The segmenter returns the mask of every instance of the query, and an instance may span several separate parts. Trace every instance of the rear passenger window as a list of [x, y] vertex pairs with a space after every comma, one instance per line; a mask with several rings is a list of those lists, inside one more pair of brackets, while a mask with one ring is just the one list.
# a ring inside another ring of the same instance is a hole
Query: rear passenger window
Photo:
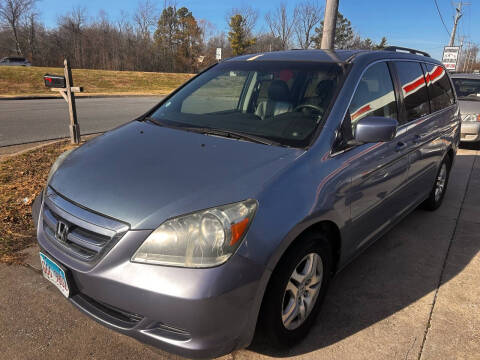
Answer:
[[354, 135], [357, 122], [361, 119], [368, 116], [379, 116], [397, 119], [398, 115], [394, 89], [390, 73], [387, 65], [384, 61], [373, 65], [365, 72], [360, 81], [350, 104], [349, 111], [353, 133]]
[[428, 114], [430, 110], [429, 107], [426, 84], [423, 72], [420, 63], [414, 62], [395, 62], [396, 67], [402, 89], [406, 113], [407, 121], [410, 121], [421, 117]]
[[454, 99], [452, 87], [445, 69], [439, 65], [425, 64], [427, 71], [426, 76], [428, 85], [428, 89], [430, 100], [431, 110], [432, 112], [440, 110], [449, 106], [454, 103]]

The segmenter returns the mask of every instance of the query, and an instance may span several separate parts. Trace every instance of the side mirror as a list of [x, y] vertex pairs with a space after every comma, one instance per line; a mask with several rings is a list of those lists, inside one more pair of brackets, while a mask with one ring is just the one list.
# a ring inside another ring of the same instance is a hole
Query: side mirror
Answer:
[[398, 123], [396, 120], [390, 118], [373, 116], [369, 116], [364, 118], [363, 118], [357, 122], [355, 133], [355, 138], [356, 142], [361, 143], [386, 142], [391, 141], [395, 137], [397, 129]]

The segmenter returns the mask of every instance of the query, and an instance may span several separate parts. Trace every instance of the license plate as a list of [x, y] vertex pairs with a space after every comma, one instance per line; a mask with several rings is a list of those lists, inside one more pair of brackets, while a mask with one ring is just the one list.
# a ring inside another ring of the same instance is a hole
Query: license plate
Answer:
[[65, 297], [69, 297], [69, 289], [67, 280], [66, 275], [63, 269], [52, 260], [44, 254], [39, 252], [42, 268], [43, 276], [57, 287], [60, 291]]

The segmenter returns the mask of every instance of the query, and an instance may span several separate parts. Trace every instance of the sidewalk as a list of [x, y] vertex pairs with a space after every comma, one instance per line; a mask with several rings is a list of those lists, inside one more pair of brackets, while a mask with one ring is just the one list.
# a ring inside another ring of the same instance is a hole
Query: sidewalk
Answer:
[[[249, 350], [240, 350], [226, 356], [222, 359], [262, 359], [272, 356], [308, 359], [480, 359], [480, 254], [480, 153], [475, 150], [459, 150], [444, 203], [436, 212], [416, 210], [351, 264], [335, 278], [316, 324], [309, 335], [302, 343], [285, 353], [281, 353], [263, 344], [254, 343]], [[0, 343], [8, 345], [1, 350], [4, 359], [177, 359], [178, 357], [153, 349], [107, 329], [84, 316], [65, 300], [60, 293], [31, 267], [0, 265]], [[37, 249], [30, 248], [30, 262], [33, 267], [38, 267]]]

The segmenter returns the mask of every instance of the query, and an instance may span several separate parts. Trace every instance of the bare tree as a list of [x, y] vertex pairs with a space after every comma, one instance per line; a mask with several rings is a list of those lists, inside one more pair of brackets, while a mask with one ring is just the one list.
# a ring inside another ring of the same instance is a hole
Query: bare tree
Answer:
[[158, 17], [157, 9], [154, 3], [149, 0], [144, 1], [139, 3], [136, 11], [133, 17], [134, 22], [137, 28], [138, 33], [142, 35], [142, 37], [146, 38], [150, 38], [151, 30], [155, 25]]
[[323, 8], [319, 5], [317, 0], [305, 0], [297, 5], [294, 11], [297, 20], [295, 26], [295, 31], [297, 39], [299, 46], [303, 49], [308, 49], [312, 45], [313, 41], [312, 36], [313, 36], [315, 27], [319, 24], [322, 18]]
[[26, 45], [30, 54], [30, 58], [33, 63], [36, 60], [37, 48], [37, 31], [38, 25], [37, 18], [38, 14], [32, 10], [25, 16], [23, 27], [25, 35], [24, 36]]
[[12, 32], [14, 38], [17, 55], [23, 55], [23, 52], [21, 48], [19, 34], [19, 28], [21, 20], [33, 7], [35, 3], [35, 0], [0, 0], [0, 20], [8, 24]]
[[84, 67], [83, 56], [84, 49], [83, 42], [83, 29], [86, 24], [86, 8], [82, 7], [76, 7], [68, 14], [61, 17], [57, 20], [59, 27], [59, 36], [63, 37], [62, 42], [64, 47], [63, 54], [71, 58], [74, 66], [79, 67]]
[[216, 29], [215, 25], [210, 22], [210, 21], [204, 19], [200, 19], [197, 21], [198, 25], [201, 30], [201, 39], [203, 44], [207, 44], [210, 38], [214, 36], [215, 36]]
[[234, 8], [229, 11], [226, 16], [226, 23], [230, 23], [231, 18], [236, 15], [241, 15], [245, 22], [245, 26], [244, 27], [248, 35], [249, 36], [253, 36], [253, 32], [258, 19], [258, 14], [259, 16], [258, 10], [253, 8], [249, 6], [245, 6], [240, 8]]
[[265, 20], [269, 28], [272, 35], [280, 39], [282, 45], [282, 49], [286, 51], [292, 42], [292, 37], [297, 20], [295, 11], [292, 16], [288, 16], [288, 11], [285, 3], [281, 3], [273, 12], [270, 12], [265, 15]]

